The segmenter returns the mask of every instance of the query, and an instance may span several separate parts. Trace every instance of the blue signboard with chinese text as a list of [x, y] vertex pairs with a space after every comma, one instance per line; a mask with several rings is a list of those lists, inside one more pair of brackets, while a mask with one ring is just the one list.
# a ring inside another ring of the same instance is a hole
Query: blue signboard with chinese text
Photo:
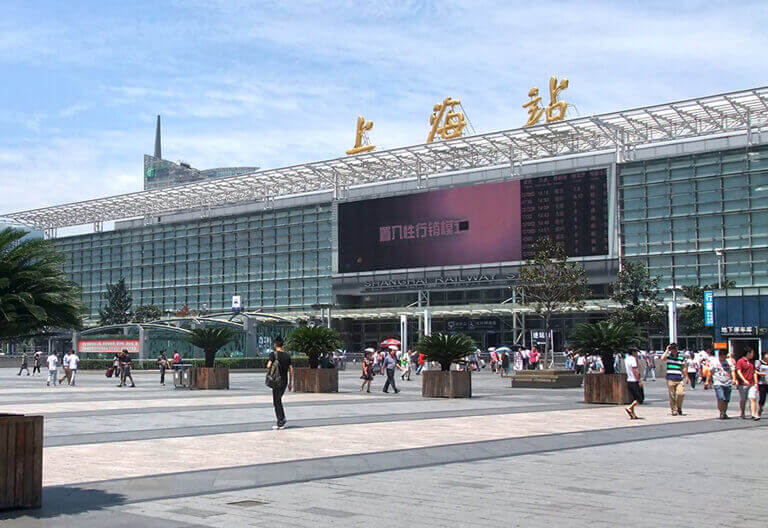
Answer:
[[704, 325], [710, 327], [714, 326], [714, 308], [713, 291], [704, 291]]

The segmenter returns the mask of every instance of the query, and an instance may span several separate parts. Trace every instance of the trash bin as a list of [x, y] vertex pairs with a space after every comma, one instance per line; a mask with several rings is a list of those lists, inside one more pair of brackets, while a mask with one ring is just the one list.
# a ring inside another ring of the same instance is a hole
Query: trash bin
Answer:
[[191, 388], [193, 384], [192, 373], [193, 364], [177, 364], [173, 366], [174, 370], [173, 376], [175, 388]]

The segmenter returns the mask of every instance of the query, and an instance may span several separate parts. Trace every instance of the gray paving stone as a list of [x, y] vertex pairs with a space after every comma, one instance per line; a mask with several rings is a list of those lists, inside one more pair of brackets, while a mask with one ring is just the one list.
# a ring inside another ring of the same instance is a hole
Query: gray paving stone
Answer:
[[[527, 437], [495, 441], [192, 472], [179, 471], [175, 474], [46, 488], [44, 509], [35, 513], [19, 512], [0, 516], [4, 526], [199, 526], [420, 526], [525, 526], [592, 526], [670, 526], [698, 525], [747, 527], [764, 525], [746, 504], [760, 504], [737, 491], [748, 488], [758, 498], [768, 493], [768, 473], [753, 468], [762, 460], [736, 455], [733, 445], [746, 452], [760, 452], [768, 438], [768, 423], [705, 421]], [[46, 417], [46, 444], [63, 446], [86, 442], [112, 449], [125, 439], [194, 436], [225, 432], [258, 430], [272, 425], [270, 404], [220, 405], [214, 402], [222, 396], [268, 394], [260, 373], [233, 373], [230, 393], [204, 393], [159, 388], [152, 373], [137, 373], [138, 390], [121, 392], [97, 374], [83, 374], [79, 386], [99, 388], [92, 392], [56, 388], [46, 392], [40, 388], [40, 380], [17, 378], [0, 368], [0, 388], [13, 390], [0, 393], [1, 405], [67, 399], [83, 403], [84, 410]], [[358, 371], [341, 372], [340, 388], [355, 395], [349, 401], [298, 403], [285, 398], [290, 425], [309, 429], [329, 425], [400, 421], [582, 408], [581, 390], [547, 391], [509, 388], [508, 383], [486, 373], [474, 376], [475, 397], [470, 400], [423, 400], [419, 395], [420, 380], [401, 384], [404, 393], [386, 398], [367, 398], [356, 393]], [[169, 413], [164, 408], [141, 408], [142, 398], [195, 398], [216, 396], [213, 402]], [[709, 391], [688, 392], [686, 407], [714, 409], [714, 395]], [[666, 406], [664, 382], [646, 385], [650, 406]], [[117, 412], [99, 410], [99, 402], [122, 397], [132, 405]], [[264, 503], [247, 509], [230, 503], [250, 500]], [[713, 499], [709, 490], [735, 490]], [[686, 512], [686, 516], [669, 516], [669, 512]]]

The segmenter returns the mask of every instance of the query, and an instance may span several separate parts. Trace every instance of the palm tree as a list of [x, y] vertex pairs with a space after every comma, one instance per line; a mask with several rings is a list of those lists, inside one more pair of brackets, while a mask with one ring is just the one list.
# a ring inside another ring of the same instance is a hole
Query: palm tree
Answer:
[[320, 355], [344, 347], [344, 343], [337, 331], [323, 326], [300, 326], [293, 331], [288, 337], [286, 341], [286, 350], [304, 354], [308, 357], [309, 367], [313, 369], [318, 369]]
[[453, 362], [460, 362], [464, 358], [477, 350], [476, 344], [472, 338], [463, 334], [449, 334], [437, 333], [430, 336], [425, 336], [417, 343], [416, 348], [419, 352], [424, 354], [427, 361], [435, 361], [439, 363], [442, 371], [449, 371]]
[[28, 232], [14, 228], [6, 228], [0, 231], [0, 339], [22, 335], [48, 328], [72, 329], [81, 327], [83, 309], [79, 289], [76, 284], [69, 280], [62, 267], [63, 258], [48, 241], [37, 238], [24, 239]]
[[186, 340], [193, 345], [203, 350], [205, 354], [205, 367], [213, 367], [216, 354], [219, 350], [230, 342], [236, 339], [237, 335], [235, 331], [226, 327], [210, 327], [206, 328], [198, 328], [191, 330], [189, 335], [186, 336]]
[[576, 326], [570, 335], [570, 342], [576, 350], [589, 354], [597, 354], [601, 357], [606, 374], [614, 374], [614, 353], [625, 353], [630, 347], [638, 345], [641, 340], [637, 327], [630, 321], [602, 321], [595, 323], [582, 323]]

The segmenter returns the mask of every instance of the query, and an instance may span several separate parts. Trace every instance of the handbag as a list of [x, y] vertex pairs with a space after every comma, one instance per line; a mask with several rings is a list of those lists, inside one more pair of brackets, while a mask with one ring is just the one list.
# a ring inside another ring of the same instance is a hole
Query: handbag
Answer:
[[113, 375], [114, 371], [113, 367], [109, 367], [106, 372], [106, 376], [107, 378], [111, 378]]

